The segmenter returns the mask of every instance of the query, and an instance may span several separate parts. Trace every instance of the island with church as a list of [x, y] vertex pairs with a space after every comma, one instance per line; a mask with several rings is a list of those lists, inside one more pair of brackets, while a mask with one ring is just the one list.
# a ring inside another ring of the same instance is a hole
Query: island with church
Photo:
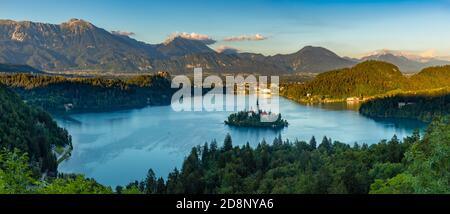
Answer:
[[237, 127], [261, 128], [282, 129], [288, 126], [288, 122], [286, 120], [282, 119], [281, 114], [277, 114], [269, 111], [269, 112], [260, 109], [259, 105], [259, 101], [257, 101], [257, 106], [256, 110], [246, 110], [231, 114], [225, 122], [226, 125]]

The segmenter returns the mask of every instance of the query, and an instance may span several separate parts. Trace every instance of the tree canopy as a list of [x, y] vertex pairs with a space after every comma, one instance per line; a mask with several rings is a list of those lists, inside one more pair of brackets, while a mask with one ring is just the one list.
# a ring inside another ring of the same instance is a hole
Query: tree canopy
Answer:
[[0, 75], [0, 83], [4, 84], [16, 92], [29, 104], [43, 109], [49, 112], [54, 113], [96, 112], [136, 108], [140, 108], [151, 105], [168, 105], [174, 91], [171, 87], [167, 74], [161, 73], [156, 75], [138, 76], [122, 80], [123, 79], [92, 78], [53, 76], [24, 74], [4, 75]]
[[49, 114], [36, 108], [32, 108], [27, 105], [13, 92], [1, 85], [0, 86], [0, 148], [12, 149], [16, 148], [28, 154], [30, 163], [35, 173], [45, 172], [50, 174], [55, 174], [57, 170], [57, 162], [56, 157], [52, 150], [56, 147], [71, 147], [71, 138], [66, 130], [59, 127]]

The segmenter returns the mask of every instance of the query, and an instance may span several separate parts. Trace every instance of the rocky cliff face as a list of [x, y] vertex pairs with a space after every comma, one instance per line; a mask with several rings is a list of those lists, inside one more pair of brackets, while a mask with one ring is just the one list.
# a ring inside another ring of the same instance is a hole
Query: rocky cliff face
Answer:
[[133, 69], [138, 71], [148, 69], [151, 65], [149, 58], [150, 53], [145, 46], [136, 41], [118, 36], [112, 34], [85, 21], [76, 19], [58, 25], [28, 22], [24, 22], [4, 21], [0, 22], [0, 62], [4, 62], [18, 64], [27, 64], [45, 70], [94, 70], [98, 69], [105, 70], [124, 70]]

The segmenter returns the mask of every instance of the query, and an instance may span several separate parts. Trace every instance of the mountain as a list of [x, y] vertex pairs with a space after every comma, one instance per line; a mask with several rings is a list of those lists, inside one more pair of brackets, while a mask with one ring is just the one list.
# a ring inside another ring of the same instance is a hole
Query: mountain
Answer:
[[193, 67], [201, 67], [207, 72], [224, 73], [222, 72], [269, 74], [283, 74], [297, 72], [321, 72], [350, 66], [356, 64], [351, 60], [345, 59], [324, 48], [308, 46], [296, 53], [284, 55], [268, 56], [249, 53], [219, 53], [213, 50], [203, 41], [190, 39], [180, 36], [176, 36], [160, 44], [148, 44], [138, 41], [127, 36], [109, 32], [81, 19], [72, 19], [59, 25], [26, 21], [17, 22], [10, 20], [0, 20], [0, 63], [19, 64], [26, 64], [42, 70], [51, 71], [77, 71], [148, 72], [167, 71], [174, 74], [180, 74], [192, 72]]
[[153, 53], [153, 47], [122, 36], [114, 35], [83, 20], [76, 19], [72, 19], [59, 25], [41, 23], [37, 23], [26, 21], [22, 22], [18, 22], [7, 20], [0, 21], [0, 63], [26, 64], [44, 70], [127, 70], [131, 68], [136, 71], [148, 69], [151, 65], [149, 58]]
[[140, 72], [148, 72], [167, 71], [174, 74], [181, 74], [190, 73], [194, 67], [202, 67], [205, 72], [221, 73], [287, 74], [300, 72], [317, 73], [338, 69], [351, 67], [360, 62], [371, 60], [384, 61], [398, 66], [402, 72], [417, 72], [427, 67], [445, 65], [450, 64], [450, 61], [442, 60], [430, 57], [422, 57], [398, 51], [384, 50], [374, 52], [360, 59], [341, 57], [331, 51], [321, 47], [307, 46], [295, 53], [270, 56], [252, 53], [224, 52], [216, 52], [208, 46], [210, 43], [200, 40], [191, 39], [180, 36], [174, 36], [160, 44], [149, 44], [135, 40], [127, 35], [109, 32], [81, 19], [72, 19], [59, 25], [26, 21], [0, 20], [0, 63], [28, 65], [40, 70], [53, 71]]
[[175, 37], [171, 39], [170, 40], [158, 45], [156, 49], [163, 55], [167, 57], [177, 56], [181, 56], [193, 54], [210, 53], [214, 53], [215, 51], [208, 47], [203, 41], [186, 39], [181, 37]]
[[374, 60], [382, 61], [394, 64], [399, 67], [401, 71], [407, 73], [412, 72], [416, 72], [420, 71], [425, 68], [433, 66], [437, 66], [450, 64], [450, 61], [440, 60], [435, 58], [427, 57], [423, 57], [415, 55], [408, 54], [398, 51], [384, 50], [380, 50], [382, 51], [377, 51], [366, 56], [361, 58], [361, 61]]
[[355, 62], [341, 57], [327, 49], [320, 47], [306, 46], [299, 51], [295, 53], [286, 55], [276, 55], [268, 58], [275, 63], [280, 63], [293, 70], [291, 72], [305, 72], [318, 73], [352, 66], [356, 64]]
[[0, 72], [15, 73], [41, 73], [43, 72], [39, 70], [27, 65], [21, 65], [5, 64], [1, 64], [0, 62]]
[[425, 62], [425, 68], [430, 67], [441, 66], [450, 65], [450, 61], [440, 59], [436, 59], [435, 58], [431, 59]]

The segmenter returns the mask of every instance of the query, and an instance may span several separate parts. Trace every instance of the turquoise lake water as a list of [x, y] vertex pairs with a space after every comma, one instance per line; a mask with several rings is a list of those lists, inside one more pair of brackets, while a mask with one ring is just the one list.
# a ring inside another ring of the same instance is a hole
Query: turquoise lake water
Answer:
[[155, 107], [115, 112], [82, 114], [71, 115], [71, 119], [57, 118], [58, 124], [68, 130], [72, 137], [74, 148], [70, 159], [60, 164], [59, 171], [64, 172], [82, 173], [89, 177], [95, 178], [100, 183], [113, 186], [126, 184], [134, 180], [142, 180], [150, 167], [159, 175], [166, 178], [167, 174], [176, 167], [180, 168], [183, 160], [193, 147], [215, 139], [221, 144], [226, 134], [230, 132], [234, 145], [241, 145], [248, 142], [252, 145], [256, 145], [263, 139], [270, 143], [280, 132], [284, 139], [309, 141], [311, 137], [315, 136], [319, 144], [324, 135], [335, 140], [351, 144], [357, 142], [371, 144], [376, 143], [383, 139], [389, 139], [396, 134], [400, 139], [412, 133], [415, 128], [423, 129], [426, 124], [409, 120], [375, 120], [361, 116], [353, 107], [346, 104], [330, 104], [318, 106], [305, 106], [280, 97], [279, 102], [279, 111], [289, 123], [289, 127], [279, 131], [265, 130], [246, 128], [230, 128], [223, 123], [231, 112], [175, 112], [171, 106]]

